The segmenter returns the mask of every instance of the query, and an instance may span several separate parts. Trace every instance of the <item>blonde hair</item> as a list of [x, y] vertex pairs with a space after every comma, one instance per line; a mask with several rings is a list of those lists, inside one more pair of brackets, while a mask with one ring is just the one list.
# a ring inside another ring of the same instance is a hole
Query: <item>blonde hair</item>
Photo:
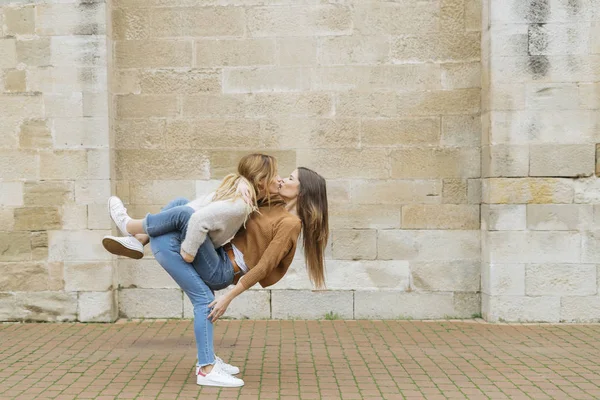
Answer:
[[214, 194], [213, 201], [224, 200], [232, 200], [243, 199], [243, 195], [237, 190], [240, 183], [245, 183], [248, 188], [250, 197], [250, 204], [246, 203], [247, 207], [246, 212], [246, 218], [253, 212], [258, 210], [258, 204], [265, 201], [270, 204], [271, 197], [268, 191], [269, 184], [276, 178], [277, 172], [277, 162], [275, 158], [264, 154], [254, 153], [242, 157], [238, 164], [237, 173], [228, 174], [224, 178]]
[[325, 288], [325, 269], [324, 254], [329, 236], [327, 191], [325, 179], [315, 172], [307, 168], [299, 167], [298, 171], [299, 191], [297, 201], [297, 213], [302, 222], [302, 229], [304, 253], [308, 271], [309, 278], [316, 288]]

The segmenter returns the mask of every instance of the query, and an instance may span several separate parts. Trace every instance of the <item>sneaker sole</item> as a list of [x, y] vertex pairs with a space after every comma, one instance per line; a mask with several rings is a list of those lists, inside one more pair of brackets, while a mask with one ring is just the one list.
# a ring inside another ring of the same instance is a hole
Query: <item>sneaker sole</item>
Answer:
[[105, 249], [111, 253], [117, 255], [123, 256], [134, 259], [140, 259], [144, 257], [144, 254], [136, 250], [127, 247], [121, 243], [112, 239], [108, 238], [103, 238], [102, 243]]
[[222, 387], [231, 388], [240, 387], [244, 386], [244, 383], [240, 384], [227, 384], [212, 382], [198, 383], [197, 381], [197, 385], [204, 386], [218, 387]]
[[126, 236], [133, 236], [127, 232], [124, 232], [121, 230], [116, 222], [113, 217], [111, 211], [110, 203], [112, 198], [117, 196], [110, 196], [107, 202], [107, 210], [110, 218], [114, 225], [116, 226], [117, 230], [121, 235]]

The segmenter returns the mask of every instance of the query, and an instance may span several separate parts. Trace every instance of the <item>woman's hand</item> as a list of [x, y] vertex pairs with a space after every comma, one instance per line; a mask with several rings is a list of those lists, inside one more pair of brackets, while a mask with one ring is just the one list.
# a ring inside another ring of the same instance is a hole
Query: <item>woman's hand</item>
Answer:
[[183, 259], [188, 263], [192, 263], [195, 257], [187, 253], [182, 249], [181, 249], [180, 253]]
[[237, 187], [236, 192], [241, 195], [244, 200], [248, 205], [252, 205], [252, 202], [250, 194], [250, 189], [246, 183], [247, 182], [241, 181], [240, 180]]
[[217, 321], [226, 311], [231, 301], [226, 296], [222, 296], [224, 297], [219, 298], [210, 303], [208, 307], [212, 309], [209, 315], [208, 314], [208, 319], [213, 323]]

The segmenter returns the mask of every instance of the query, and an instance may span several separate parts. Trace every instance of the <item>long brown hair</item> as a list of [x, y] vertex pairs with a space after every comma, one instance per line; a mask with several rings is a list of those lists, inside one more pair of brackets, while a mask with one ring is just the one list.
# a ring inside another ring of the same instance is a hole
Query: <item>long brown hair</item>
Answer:
[[297, 213], [302, 222], [304, 255], [307, 265], [309, 278], [316, 288], [320, 289], [325, 287], [325, 271], [324, 254], [329, 235], [328, 216], [328, 208], [326, 184], [325, 179], [315, 172], [305, 167], [298, 167], [299, 191], [297, 201]]

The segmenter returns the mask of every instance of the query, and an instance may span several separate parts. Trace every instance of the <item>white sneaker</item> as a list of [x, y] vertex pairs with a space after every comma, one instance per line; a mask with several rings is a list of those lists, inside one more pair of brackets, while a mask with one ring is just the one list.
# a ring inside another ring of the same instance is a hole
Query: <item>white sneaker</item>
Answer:
[[109, 214], [111, 218], [121, 233], [126, 236], [131, 236], [127, 231], [126, 227], [127, 223], [131, 218], [127, 213], [127, 209], [125, 207], [123, 203], [119, 198], [115, 196], [111, 196], [108, 200], [108, 208]]
[[227, 373], [221, 368], [221, 364], [215, 363], [213, 368], [209, 374], [203, 374], [201, 370], [198, 368], [197, 381], [198, 385], [208, 386], [227, 387], [240, 387], [244, 385], [244, 381], [231, 375]]
[[[224, 362], [220, 357], [216, 356], [215, 355], [216, 360], [215, 364], [220, 364], [222, 370], [227, 373], [231, 375], [235, 375], [240, 373], [240, 369], [237, 367], [230, 364]], [[198, 375], [200, 367], [196, 364], [196, 375]]]
[[105, 236], [102, 241], [104, 248], [112, 254], [124, 256], [135, 259], [139, 259], [143, 258], [144, 254], [144, 248], [141, 242], [138, 241], [135, 237], [131, 236], [125, 237]]

